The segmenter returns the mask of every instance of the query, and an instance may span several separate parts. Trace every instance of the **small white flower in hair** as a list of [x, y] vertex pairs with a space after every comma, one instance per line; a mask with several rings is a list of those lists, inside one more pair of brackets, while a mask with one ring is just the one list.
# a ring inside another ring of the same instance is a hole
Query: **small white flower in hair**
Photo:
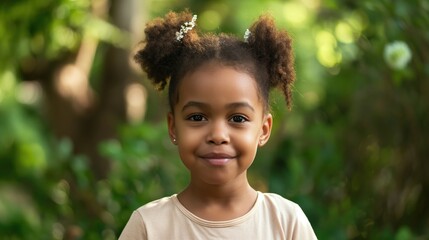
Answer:
[[247, 42], [248, 42], [248, 39], [251, 34], [251, 31], [248, 29], [246, 29], [244, 36], [244, 41]]
[[181, 26], [180, 32], [176, 32], [176, 40], [179, 41], [184, 38], [184, 34], [186, 34], [186, 33], [194, 28], [196, 24], [197, 15], [193, 15], [192, 21], [186, 22], [182, 25]]

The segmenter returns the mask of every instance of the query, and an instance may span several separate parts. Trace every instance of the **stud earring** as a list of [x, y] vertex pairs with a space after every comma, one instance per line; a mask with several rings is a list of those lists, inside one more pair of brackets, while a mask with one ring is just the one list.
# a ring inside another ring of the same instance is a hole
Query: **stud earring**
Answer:
[[173, 138], [173, 142], [176, 143], [176, 138]]

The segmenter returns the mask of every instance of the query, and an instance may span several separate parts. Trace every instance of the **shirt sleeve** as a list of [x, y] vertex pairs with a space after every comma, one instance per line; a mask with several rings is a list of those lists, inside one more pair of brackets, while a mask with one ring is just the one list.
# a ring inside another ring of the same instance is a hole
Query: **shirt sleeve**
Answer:
[[296, 220], [293, 231], [293, 239], [300, 239], [317, 240], [317, 238], [311, 225], [309, 221], [301, 208], [297, 205], [295, 209], [296, 213]]
[[119, 238], [119, 240], [147, 240], [147, 238], [146, 229], [142, 218], [140, 214], [136, 211], [134, 211], [126, 225], [123, 230]]

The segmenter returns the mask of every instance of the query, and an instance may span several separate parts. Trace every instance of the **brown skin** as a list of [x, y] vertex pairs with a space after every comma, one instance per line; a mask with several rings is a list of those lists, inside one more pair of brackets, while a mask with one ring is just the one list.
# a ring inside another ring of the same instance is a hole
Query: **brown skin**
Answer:
[[234, 219], [247, 213], [252, 207], [256, 200], [257, 193], [249, 184], [247, 178], [247, 170], [251, 165], [255, 157], [258, 147], [263, 146], [269, 139], [272, 127], [272, 116], [264, 111], [264, 103], [260, 96], [255, 79], [248, 74], [215, 62], [208, 62], [183, 78], [178, 87], [178, 100], [174, 106], [174, 113], [168, 113], [168, 128], [173, 143], [177, 145], [182, 162], [189, 169], [191, 176], [191, 181], [184, 191], [178, 194], [178, 199], [186, 208], [197, 216], [207, 220], [217, 221]]

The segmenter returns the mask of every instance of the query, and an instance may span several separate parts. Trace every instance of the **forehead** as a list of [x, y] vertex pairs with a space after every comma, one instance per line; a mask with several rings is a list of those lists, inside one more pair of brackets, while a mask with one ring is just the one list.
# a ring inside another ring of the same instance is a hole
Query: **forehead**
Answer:
[[256, 81], [252, 76], [231, 66], [226, 66], [215, 62], [211, 62], [201, 66], [195, 70], [185, 75], [181, 81], [178, 90], [178, 100], [176, 105], [182, 105], [189, 101], [199, 101], [206, 102], [210, 104], [227, 104], [235, 102], [246, 102], [257, 108], [262, 104], [260, 100]]

